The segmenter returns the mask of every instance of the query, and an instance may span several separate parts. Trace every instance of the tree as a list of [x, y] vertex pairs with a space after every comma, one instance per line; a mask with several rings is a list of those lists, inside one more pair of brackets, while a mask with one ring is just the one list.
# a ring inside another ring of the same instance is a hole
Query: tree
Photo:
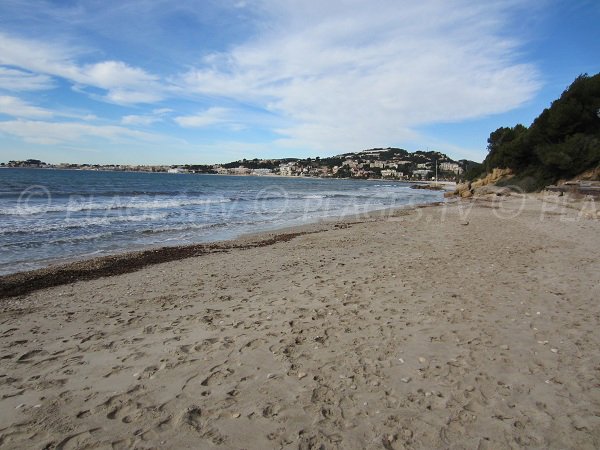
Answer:
[[556, 100], [535, 119], [529, 128], [520, 125], [499, 128], [490, 134], [488, 141], [488, 154], [484, 162], [485, 169], [489, 172], [495, 167], [510, 168], [520, 177], [533, 179], [529, 186], [541, 187], [546, 183], [550, 183], [562, 178], [572, 177], [600, 164], [600, 73], [591, 77], [585, 74], [579, 76], [562, 94], [560, 98]]

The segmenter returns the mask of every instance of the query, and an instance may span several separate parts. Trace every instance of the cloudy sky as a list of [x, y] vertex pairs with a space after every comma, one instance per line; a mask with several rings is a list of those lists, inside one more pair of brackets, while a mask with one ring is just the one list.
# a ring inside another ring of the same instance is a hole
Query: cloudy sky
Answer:
[[600, 3], [596, 0], [375, 0], [133, 0], [59, 0], [47, 1], [1, 0], [0, 5], [0, 160], [36, 158], [51, 162], [132, 163], [210, 163], [249, 158], [324, 156], [375, 147], [440, 150], [455, 158], [484, 159], [487, 136], [496, 128], [521, 123], [527, 125], [581, 73], [600, 73]]

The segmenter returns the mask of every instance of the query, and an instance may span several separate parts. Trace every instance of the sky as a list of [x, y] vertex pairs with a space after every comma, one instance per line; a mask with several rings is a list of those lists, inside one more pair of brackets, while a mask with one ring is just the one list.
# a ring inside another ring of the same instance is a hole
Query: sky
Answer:
[[596, 0], [199, 0], [42, 1], [2, 0], [0, 7], [0, 162], [33, 158], [52, 163], [147, 164], [210, 164], [241, 159], [326, 156], [378, 147], [400, 147], [409, 150], [438, 150], [455, 159], [484, 160], [488, 135], [500, 126], [528, 125], [582, 73], [600, 73], [600, 2]]

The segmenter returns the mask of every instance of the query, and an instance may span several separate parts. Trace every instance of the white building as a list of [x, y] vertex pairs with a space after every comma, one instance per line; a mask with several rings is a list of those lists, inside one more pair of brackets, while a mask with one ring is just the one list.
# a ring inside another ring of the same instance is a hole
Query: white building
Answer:
[[459, 165], [460, 164], [449, 162], [443, 162], [439, 164], [439, 169], [443, 171], [448, 171], [452, 172], [456, 174], [461, 174], [463, 170]]
[[294, 163], [287, 163], [285, 164], [280, 164], [279, 169], [281, 177], [282, 176], [293, 176], [295, 172], [296, 168]]
[[413, 176], [420, 176], [423, 178], [424, 178], [428, 177], [431, 172], [430, 170], [422, 169], [418, 170], [414, 170], [413, 172]]
[[401, 176], [402, 174], [394, 170], [385, 169], [387, 170], [381, 170], [381, 174], [383, 178], [397, 178]]
[[265, 168], [260, 169], [253, 169], [251, 174], [261, 176], [268, 175], [272, 173], [271, 169]]

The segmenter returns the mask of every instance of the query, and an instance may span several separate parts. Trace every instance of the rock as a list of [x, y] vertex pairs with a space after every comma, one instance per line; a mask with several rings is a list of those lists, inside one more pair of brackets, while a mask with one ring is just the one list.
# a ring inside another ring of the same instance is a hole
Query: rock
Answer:
[[[472, 182], [470, 186], [471, 190], [476, 190], [480, 189], [485, 186], [493, 185], [500, 180], [504, 178], [512, 176], [512, 172], [510, 169], [506, 169], [494, 168], [491, 173], [487, 174], [484, 178]], [[487, 192], [490, 193], [497, 193], [495, 192]], [[506, 190], [501, 192], [507, 192]]]
[[476, 187], [473, 191], [475, 195], [486, 195], [507, 196], [511, 196], [511, 190], [505, 187], [500, 187], [493, 185], [484, 185], [486, 186]]
[[462, 192], [461, 191], [460, 196], [462, 198], [469, 198], [473, 196], [473, 194], [470, 190], [466, 190]]
[[463, 183], [457, 185], [454, 191], [444, 193], [444, 197], [448, 197], [457, 196], [463, 197], [463, 193], [470, 191], [471, 187], [471, 183]]
[[470, 190], [471, 186], [471, 183], [463, 183], [457, 185], [455, 191], [458, 194], [466, 190]]

